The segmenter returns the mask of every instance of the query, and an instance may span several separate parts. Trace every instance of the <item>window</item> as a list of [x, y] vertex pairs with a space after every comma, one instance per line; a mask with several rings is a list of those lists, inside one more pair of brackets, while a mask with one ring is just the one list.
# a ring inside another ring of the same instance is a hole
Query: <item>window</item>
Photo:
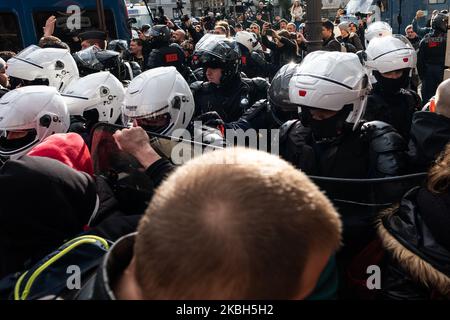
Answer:
[[18, 22], [17, 16], [10, 12], [0, 12], [0, 51], [12, 51], [19, 52], [22, 48], [22, 41], [20, 29]]
[[429, 4], [445, 4], [446, 2], [446, 0], [429, 0]]
[[[70, 45], [73, 35], [67, 27], [66, 23], [68, 16], [65, 12], [57, 11], [41, 11], [33, 13], [34, 23], [37, 34], [37, 40], [43, 36], [42, 29], [46, 21], [51, 15], [55, 15], [57, 19], [54, 35]], [[81, 17], [81, 30], [76, 30], [75, 35], [88, 30], [99, 30], [98, 15], [97, 10], [82, 10]], [[105, 17], [107, 30], [110, 38], [115, 40], [117, 36], [113, 14], [111, 10], [105, 10]]]

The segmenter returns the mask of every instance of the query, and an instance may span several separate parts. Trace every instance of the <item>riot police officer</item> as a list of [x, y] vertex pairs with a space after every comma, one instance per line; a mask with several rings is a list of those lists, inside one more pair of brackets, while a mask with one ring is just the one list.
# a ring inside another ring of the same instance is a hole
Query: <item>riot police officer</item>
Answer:
[[364, 117], [367, 121], [377, 120], [385, 122], [391, 125], [407, 140], [409, 137], [413, 114], [420, 109], [421, 103], [420, 98], [416, 92], [410, 89], [411, 81], [416, 64], [416, 53], [413, 47], [407, 39], [403, 36], [396, 35], [374, 38], [369, 44], [366, 51], [367, 57], [366, 66], [372, 70], [373, 77], [376, 82], [373, 86], [373, 90], [369, 96], [368, 104]]
[[185, 57], [182, 49], [177, 43], [171, 43], [171, 36], [170, 29], [165, 25], [154, 25], [148, 32], [150, 38], [149, 43], [151, 50], [149, 53], [147, 62], [146, 69], [151, 69], [159, 67], [172, 66], [176, 67], [179, 72], [185, 77]]
[[398, 175], [403, 170], [404, 152], [406, 148], [406, 141], [389, 125], [379, 121], [369, 122], [364, 124], [360, 121], [365, 108], [370, 87], [367, 74], [360, 62], [357, 55], [337, 52], [323, 52], [319, 51], [308, 55], [291, 79], [289, 85], [289, 96], [291, 102], [301, 108], [301, 120], [292, 120], [287, 122], [281, 127], [280, 140], [281, 155], [308, 174], [331, 177], [350, 178], [362, 178], [392, 176]]
[[241, 70], [246, 76], [250, 78], [257, 77], [265, 77], [269, 75], [269, 63], [265, 59], [264, 53], [258, 49], [259, 42], [255, 34], [245, 31], [237, 32], [235, 39], [239, 46], [241, 53], [241, 61], [242, 63]]
[[265, 129], [278, 129], [281, 125], [290, 120], [298, 118], [298, 107], [290, 102], [289, 97], [289, 84], [290, 80], [298, 68], [298, 64], [290, 63], [283, 66], [274, 77], [268, 90], [268, 95], [266, 99], [262, 99], [258, 101], [251, 107], [236, 121], [224, 124], [225, 128], [230, 129], [239, 129], [246, 130], [251, 128], [256, 130]]
[[[399, 193], [395, 186], [388, 186], [375, 194], [368, 179], [401, 175], [407, 166], [406, 157], [407, 143], [390, 125], [380, 121], [363, 123], [361, 120], [367, 101], [370, 84], [367, 73], [356, 54], [348, 53], [319, 51], [308, 54], [291, 79], [289, 85], [290, 102], [301, 108], [300, 119], [288, 121], [280, 128], [280, 155], [311, 176], [319, 176], [323, 178], [311, 177], [327, 194], [339, 210], [344, 223], [344, 241], [347, 245], [340, 253], [338, 260], [344, 269], [352, 257], [364, 247], [375, 235], [373, 224], [374, 218], [378, 212], [373, 206], [375, 199], [383, 199], [387, 195]], [[352, 184], [344, 184], [343, 179], [354, 179]]]
[[194, 94], [196, 111], [194, 116], [199, 116], [208, 112], [216, 111], [225, 122], [230, 122], [237, 121], [247, 109], [257, 101], [266, 97], [267, 91], [269, 84], [265, 79], [259, 78], [250, 79], [242, 78], [240, 73], [241, 55], [239, 48], [236, 42], [221, 36], [205, 36], [203, 40], [198, 44], [194, 55], [196, 55], [196, 63], [203, 68], [203, 72], [207, 80], [194, 82], [190, 87]]
[[422, 98], [424, 105], [434, 95], [439, 84], [443, 79], [445, 64], [445, 57], [447, 38], [448, 15], [443, 13], [439, 13], [433, 17], [431, 24], [433, 31], [425, 36], [420, 43], [419, 48], [417, 65], [419, 76], [422, 81]]
[[86, 76], [90, 74], [102, 71], [109, 71], [118, 79], [124, 83], [133, 79], [134, 73], [130, 65], [123, 60], [118, 52], [110, 50], [104, 50], [100, 49], [96, 46], [92, 46], [73, 54], [73, 58], [75, 59], [81, 77]]

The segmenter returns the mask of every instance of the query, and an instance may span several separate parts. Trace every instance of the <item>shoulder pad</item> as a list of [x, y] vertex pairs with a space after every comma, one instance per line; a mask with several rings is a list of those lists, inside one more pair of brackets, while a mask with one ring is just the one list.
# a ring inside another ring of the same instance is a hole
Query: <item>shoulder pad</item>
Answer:
[[364, 123], [361, 127], [361, 132], [363, 136], [364, 137], [369, 139], [367, 140], [370, 140], [384, 134], [388, 132], [395, 131], [395, 129], [390, 125], [389, 124], [382, 121], [374, 120], [376, 121], [372, 121]]
[[291, 130], [300, 120], [296, 119], [292, 120], [290, 120], [281, 125], [280, 129], [280, 141], [281, 141], [285, 140], [288, 136]]
[[416, 107], [414, 108], [418, 110], [421, 108], [422, 102], [422, 101], [418, 93], [413, 90], [409, 89], [401, 89], [401, 93], [406, 96], [407, 99], [406, 99], [410, 106], [411, 107]]
[[251, 79], [254, 86], [261, 90], [268, 90], [270, 83], [265, 79], [261, 77], [256, 77], [252, 79]]
[[256, 62], [259, 64], [264, 64], [266, 62], [265, 57], [260, 54], [260, 53], [253, 51], [251, 54], [251, 58]]
[[202, 81], [196, 81], [190, 84], [190, 88], [194, 95], [196, 91], [198, 91], [202, 89], [203, 87], [204, 82]]
[[380, 121], [372, 121], [366, 123], [361, 127], [361, 131], [364, 138], [370, 143], [371, 149], [377, 153], [381, 153], [395, 151], [407, 151], [407, 144], [403, 137], [390, 125], [384, 122]]

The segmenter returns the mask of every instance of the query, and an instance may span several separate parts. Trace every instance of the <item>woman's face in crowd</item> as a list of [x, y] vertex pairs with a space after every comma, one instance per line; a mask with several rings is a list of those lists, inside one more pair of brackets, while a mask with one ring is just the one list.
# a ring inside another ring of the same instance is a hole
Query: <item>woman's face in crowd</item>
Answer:
[[349, 27], [350, 28], [350, 32], [355, 33], [356, 33], [357, 29], [355, 24], [350, 24]]

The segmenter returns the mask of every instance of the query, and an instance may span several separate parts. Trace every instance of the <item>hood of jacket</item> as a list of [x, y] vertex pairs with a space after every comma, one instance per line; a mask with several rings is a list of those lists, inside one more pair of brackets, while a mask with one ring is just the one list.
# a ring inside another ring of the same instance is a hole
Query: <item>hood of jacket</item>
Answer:
[[0, 169], [0, 257], [0, 271], [13, 272], [24, 269], [26, 261], [33, 263], [55, 248], [61, 245], [65, 240], [73, 237], [82, 232], [84, 227], [98, 208], [98, 199], [94, 179], [86, 173], [77, 171], [56, 160], [44, 157], [34, 157], [24, 156], [19, 160], [9, 160]]
[[450, 140], [450, 119], [442, 115], [431, 112], [424, 111], [420, 111], [413, 114], [409, 147], [409, 156], [413, 164], [423, 170], [427, 170], [430, 165], [444, 149], [446, 145]]
[[48, 137], [41, 143], [32, 149], [28, 154], [30, 156], [48, 157], [59, 161], [78, 171], [85, 172], [92, 176], [94, 174], [92, 158], [87, 145], [79, 134], [73, 133], [65, 133], [63, 134], [55, 134]]
[[[436, 208], [425, 208], [425, 204], [429, 206], [429, 201], [424, 201], [424, 199], [431, 196], [427, 190], [420, 188], [415, 188], [408, 192], [402, 200], [399, 206], [385, 210], [380, 217], [377, 224], [378, 233], [385, 248], [399, 264], [402, 268], [408, 272], [415, 281], [438, 291], [443, 295], [450, 296], [450, 247], [442, 237], [442, 233], [433, 221], [441, 221], [442, 226], [450, 219], [450, 202], [445, 198], [448, 194], [442, 197], [436, 196], [431, 200], [437, 202], [436, 206], [447, 206], [443, 213], [436, 212]], [[446, 214], [447, 218], [443, 217], [439, 214]], [[440, 243], [435, 235], [440, 237]], [[428, 214], [433, 217], [426, 217]]]

